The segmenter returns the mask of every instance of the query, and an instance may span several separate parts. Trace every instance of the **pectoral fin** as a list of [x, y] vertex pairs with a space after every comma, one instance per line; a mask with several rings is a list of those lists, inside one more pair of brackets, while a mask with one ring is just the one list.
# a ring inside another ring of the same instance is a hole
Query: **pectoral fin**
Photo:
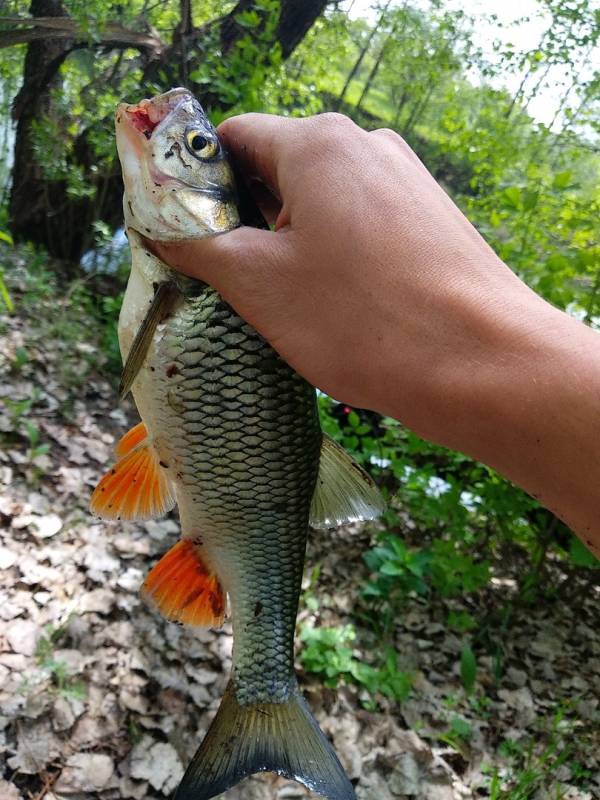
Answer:
[[135, 337], [127, 357], [123, 371], [119, 388], [119, 396], [122, 400], [128, 393], [145, 359], [155, 331], [158, 325], [171, 311], [174, 303], [180, 293], [175, 284], [171, 282], [159, 283], [149, 309]]
[[351, 522], [374, 519], [382, 514], [386, 507], [385, 501], [372, 479], [343, 448], [324, 434], [317, 482], [311, 505], [310, 516], [310, 525], [315, 528], [332, 528]]
[[225, 601], [224, 594], [217, 576], [204, 564], [195, 545], [190, 540], [184, 539], [179, 542], [164, 555], [147, 576], [141, 591], [142, 597], [151, 605], [155, 606], [163, 616], [172, 621], [197, 626], [217, 627], [222, 624], [225, 611]]
[[147, 429], [144, 423], [140, 422], [124, 434], [116, 445], [115, 452], [118, 458], [120, 459], [127, 455], [132, 450], [144, 441], [148, 436]]
[[175, 506], [175, 497], [171, 481], [165, 468], [160, 463], [159, 458], [147, 436], [145, 426], [141, 422], [125, 435], [117, 445], [117, 454], [120, 458], [112, 469], [106, 473], [94, 491], [90, 503], [90, 511], [103, 519], [146, 520], [161, 516]]

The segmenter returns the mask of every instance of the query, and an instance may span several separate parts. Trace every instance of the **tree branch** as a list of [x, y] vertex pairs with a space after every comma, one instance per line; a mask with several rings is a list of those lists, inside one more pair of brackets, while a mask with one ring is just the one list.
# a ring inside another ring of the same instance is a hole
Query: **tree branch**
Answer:
[[76, 21], [68, 17], [40, 17], [32, 18], [10, 17], [0, 17], [0, 26], [12, 26], [14, 30], [0, 31], [0, 49], [18, 44], [27, 43], [42, 39], [70, 39], [80, 46], [100, 47], [110, 45], [117, 47], [130, 47], [140, 50], [149, 50], [154, 57], [159, 57], [166, 47], [163, 41], [154, 33], [142, 33], [124, 27], [116, 23], [108, 23], [95, 39], [91, 40], [80, 28]]

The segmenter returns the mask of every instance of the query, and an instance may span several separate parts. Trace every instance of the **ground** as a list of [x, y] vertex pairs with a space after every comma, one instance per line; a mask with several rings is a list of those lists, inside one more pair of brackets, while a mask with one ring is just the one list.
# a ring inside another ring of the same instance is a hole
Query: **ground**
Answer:
[[[87, 510], [90, 492], [111, 461], [115, 441], [137, 419], [130, 403], [118, 405], [114, 382], [102, 377], [97, 334], [76, 290], [57, 295], [46, 272], [32, 279], [17, 258], [7, 280], [16, 312], [2, 315], [0, 354], [0, 524], [0, 799], [5, 800], [83, 800], [129, 798], [153, 800], [168, 797], [181, 777], [220, 702], [230, 668], [231, 637], [228, 625], [221, 631], [192, 631], [167, 623], [143, 605], [137, 590], [150, 567], [178, 539], [177, 515], [143, 524], [110, 524], [94, 519]], [[494, 631], [504, 654], [502, 676], [497, 680], [492, 656], [479, 653], [474, 691], [465, 693], [460, 676], [461, 639], [444, 624], [449, 610], [470, 610], [471, 601], [409, 599], [390, 636], [403, 668], [413, 676], [412, 694], [403, 704], [372, 696], [351, 684], [325, 689], [319, 677], [298, 669], [303, 689], [324, 731], [330, 736], [361, 800], [454, 800], [479, 797], [589, 800], [600, 795], [599, 731], [600, 639], [597, 629], [599, 587], [586, 571], [558, 574], [563, 591], [551, 602], [523, 609], [512, 618], [511, 627]], [[356, 625], [360, 586], [368, 572], [361, 557], [377, 530], [372, 527], [311, 534], [306, 574], [319, 577], [307, 583], [300, 625]], [[261, 775], [226, 793], [228, 800], [281, 800], [310, 796], [296, 783]], [[496, 577], [480, 602], [501, 607], [513, 586], [511, 559], [495, 566]], [[355, 658], [369, 658], [364, 638], [357, 637]]]

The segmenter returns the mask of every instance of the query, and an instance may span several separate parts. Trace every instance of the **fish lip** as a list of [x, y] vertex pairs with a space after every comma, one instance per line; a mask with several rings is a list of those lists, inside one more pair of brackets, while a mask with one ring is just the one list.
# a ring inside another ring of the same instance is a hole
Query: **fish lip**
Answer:
[[123, 102], [118, 105], [115, 115], [117, 124], [125, 122], [130, 131], [135, 131], [138, 136], [145, 140], [151, 139], [155, 131], [163, 126], [168, 119], [183, 102], [194, 99], [192, 94], [186, 88], [176, 88], [153, 98], [145, 98], [134, 104], [130, 104]]
[[195, 191], [208, 196], [217, 201], [225, 204], [234, 200], [235, 196], [232, 191], [224, 187], [213, 186], [215, 187], [190, 187]]
[[155, 164], [149, 164], [149, 171], [150, 179], [157, 185], [165, 185], [169, 183], [173, 184], [176, 188], [185, 188], [193, 192], [205, 195], [216, 201], [223, 203], [227, 203], [235, 200], [236, 196], [234, 192], [226, 187], [215, 184], [208, 185], [203, 187], [194, 185], [187, 182], [180, 178], [173, 178], [164, 174], [153, 165]]

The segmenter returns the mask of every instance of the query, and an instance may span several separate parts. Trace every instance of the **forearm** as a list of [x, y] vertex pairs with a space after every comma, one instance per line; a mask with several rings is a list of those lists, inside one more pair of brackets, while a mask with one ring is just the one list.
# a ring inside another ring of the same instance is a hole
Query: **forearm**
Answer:
[[445, 435], [432, 437], [446, 445], [464, 452], [496, 469], [537, 499], [570, 526], [596, 555], [600, 555], [600, 338], [597, 333], [546, 303], [523, 286], [523, 291], [517, 291], [499, 314], [492, 314], [488, 324], [480, 322], [472, 358], [465, 358], [462, 364], [449, 361], [445, 372], [441, 370], [439, 393], [444, 396], [444, 380], [447, 388], [441, 428]]

